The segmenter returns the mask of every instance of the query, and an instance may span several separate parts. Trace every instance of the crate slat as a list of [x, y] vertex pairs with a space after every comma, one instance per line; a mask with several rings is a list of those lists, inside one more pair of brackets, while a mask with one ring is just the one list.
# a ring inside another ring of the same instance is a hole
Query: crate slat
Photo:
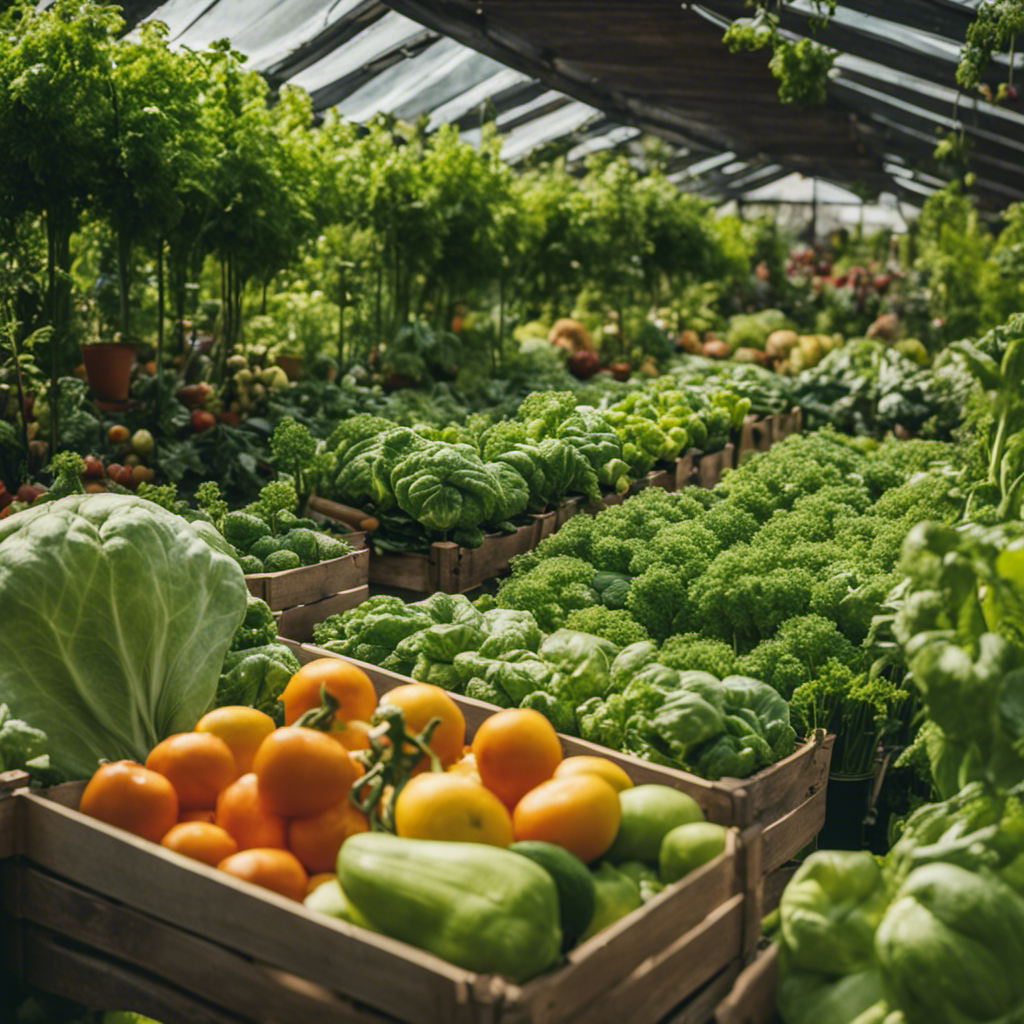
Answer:
[[777, 946], [771, 945], [741, 972], [729, 994], [718, 1006], [715, 1012], [715, 1024], [772, 1024], [777, 1018], [775, 1006], [775, 996], [777, 984]]
[[369, 553], [364, 547], [341, 557], [294, 569], [270, 573], [247, 574], [246, 581], [250, 593], [266, 602], [272, 610], [277, 611], [327, 598], [339, 592], [364, 584], [368, 581]]
[[731, 443], [727, 443], [724, 448], [716, 452], [701, 454], [697, 461], [696, 472], [696, 478], [699, 486], [710, 489], [717, 485], [725, 471], [734, 467], [735, 463], [735, 449]]
[[15, 802], [10, 798], [10, 794], [29, 785], [29, 775], [19, 769], [0, 773], [0, 860], [13, 855], [15, 847], [15, 831], [14, 827], [15, 811]]
[[811, 842], [821, 830], [825, 821], [827, 790], [822, 788], [799, 806], [778, 820], [766, 826], [764, 833], [764, 873], [770, 874], [787, 862], [800, 850]]
[[438, 1020], [467, 1021], [467, 998], [474, 975], [411, 947], [312, 912], [298, 904], [91, 819], [38, 796], [20, 793], [19, 848], [32, 862], [76, 884], [125, 903], [140, 911], [228, 946], [278, 968], [336, 990], [414, 1024], [433, 1024]]
[[318, 601], [285, 609], [278, 619], [278, 634], [300, 641], [312, 639], [314, 626], [322, 622], [331, 615], [345, 611], [357, 606], [369, 597], [369, 584], [363, 584]]
[[725, 996], [727, 996], [740, 972], [741, 966], [740, 962], [733, 962], [700, 989], [697, 993], [663, 1019], [659, 1024], [711, 1024], [715, 1010]]
[[679, 1004], [681, 993], [694, 992], [735, 959], [735, 952], [742, 944], [744, 895], [737, 895], [715, 910], [702, 924], [678, 938], [662, 954], [650, 958], [628, 977], [609, 992], [604, 992], [582, 1011], [564, 1020], [563, 1024], [608, 1024], [613, 1021], [657, 1021]]

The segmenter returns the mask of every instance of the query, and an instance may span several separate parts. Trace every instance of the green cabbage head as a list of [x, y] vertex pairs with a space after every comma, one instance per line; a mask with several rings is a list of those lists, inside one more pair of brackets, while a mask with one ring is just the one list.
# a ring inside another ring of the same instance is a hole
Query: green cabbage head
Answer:
[[876, 937], [877, 957], [893, 1003], [903, 1011], [908, 1024], [1016, 1024], [1024, 1019], [1024, 900], [998, 877], [985, 871], [973, 872], [951, 864], [934, 863], [912, 870], [880, 923]]
[[150, 749], [169, 734], [190, 730], [213, 703], [224, 658], [248, 605], [243, 573], [233, 558], [212, 546], [189, 522], [147, 501], [125, 495], [75, 495], [26, 510], [0, 522], [0, 692], [15, 716], [48, 733], [52, 765], [73, 778], [90, 777], [100, 758], [144, 760]]

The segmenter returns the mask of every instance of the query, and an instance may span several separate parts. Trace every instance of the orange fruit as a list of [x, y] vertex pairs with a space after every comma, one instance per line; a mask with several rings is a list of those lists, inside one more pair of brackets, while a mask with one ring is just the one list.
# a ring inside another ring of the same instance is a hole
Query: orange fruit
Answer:
[[251, 770], [253, 758], [260, 744], [276, 727], [274, 720], [267, 714], [254, 708], [243, 706], [224, 706], [215, 709], [201, 718], [194, 728], [196, 732], [211, 733], [224, 741], [234, 755], [238, 775], [246, 774]]
[[[465, 738], [465, 720], [461, 711], [445, 690], [430, 684], [414, 683], [397, 687], [384, 693], [380, 700], [380, 707], [389, 706], [400, 708], [404, 714], [407, 731], [411, 733], [420, 733], [433, 717], [441, 720], [432, 735], [429, 745], [444, 767], [461, 758]], [[419, 768], [424, 768], [428, 763], [425, 757]]]
[[366, 750], [370, 748], [368, 734], [373, 727], [370, 723], [362, 720], [352, 719], [347, 722], [340, 728], [334, 728], [327, 734], [333, 739], [339, 742], [349, 751]]
[[520, 800], [513, 813], [513, 828], [516, 841], [540, 840], [561, 846], [587, 863], [594, 861], [608, 850], [616, 837], [621, 817], [621, 808], [618, 794], [608, 782], [595, 775], [583, 773], [562, 778], [554, 778], [536, 787]]
[[91, 778], [82, 795], [79, 808], [82, 813], [157, 843], [178, 822], [179, 802], [175, 789], [165, 777], [133, 761], [120, 761], [101, 766]]
[[252, 768], [257, 778], [260, 796], [271, 810], [287, 817], [310, 817], [318, 814], [347, 797], [350, 788], [357, 776], [353, 761], [344, 747], [322, 732], [302, 727], [285, 727], [276, 730], [260, 744]]
[[215, 806], [218, 794], [239, 776], [232, 751], [223, 740], [213, 734], [192, 732], [173, 735], [154, 746], [146, 761], [146, 767], [166, 777], [177, 792], [181, 810], [208, 809]]
[[403, 787], [396, 800], [394, 814], [395, 828], [398, 835], [405, 838], [477, 843], [506, 847], [513, 841], [512, 822], [507, 808], [490, 790], [478, 783], [452, 772], [435, 773], [427, 772], [413, 778]]
[[161, 845], [176, 852], [214, 867], [227, 857], [238, 851], [238, 844], [224, 829], [206, 822], [178, 823], [170, 829], [161, 841]]
[[329, 882], [337, 882], [337, 875], [333, 871], [311, 875], [307, 884], [306, 896], [315, 891], [319, 886]]
[[531, 709], [506, 709], [495, 714], [483, 721], [474, 738], [473, 751], [481, 781], [511, 809], [527, 792], [552, 777], [562, 759], [562, 749], [555, 730], [546, 717]]
[[471, 751], [464, 755], [461, 759], [449, 766], [447, 770], [450, 773], [460, 775], [478, 783], [482, 783], [479, 773], [475, 757]]
[[255, 773], [247, 773], [227, 787], [218, 797], [215, 823], [226, 831], [236, 840], [239, 850], [254, 848], [286, 848], [287, 820], [269, 808], [259, 795], [257, 779]]
[[567, 758], [562, 761], [554, 772], [554, 778], [560, 778], [582, 773], [595, 774], [603, 778], [618, 792], [633, 787], [633, 783], [629, 776], [624, 769], [610, 759], [593, 756], [580, 755]]
[[321, 686], [325, 688], [340, 704], [335, 719], [345, 722], [355, 719], [365, 721], [370, 719], [377, 704], [377, 694], [369, 677], [360, 667], [340, 658], [320, 658], [306, 664], [290, 679], [279, 699], [284, 703], [285, 725], [292, 725], [304, 712], [321, 706]]
[[215, 822], [215, 810], [209, 809], [203, 809], [201, 810], [189, 810], [180, 812], [178, 818], [178, 823], [199, 822], [206, 822], [211, 824]]
[[254, 848], [236, 853], [221, 861], [216, 867], [235, 877], [263, 887], [300, 902], [304, 899], [308, 882], [308, 876], [300, 863], [293, 854], [286, 850], [271, 848]]
[[336, 868], [338, 853], [345, 839], [354, 834], [369, 831], [369, 823], [365, 815], [356, 809], [347, 797], [318, 814], [308, 818], [293, 818], [288, 822], [287, 844], [306, 870], [312, 873], [330, 872]]

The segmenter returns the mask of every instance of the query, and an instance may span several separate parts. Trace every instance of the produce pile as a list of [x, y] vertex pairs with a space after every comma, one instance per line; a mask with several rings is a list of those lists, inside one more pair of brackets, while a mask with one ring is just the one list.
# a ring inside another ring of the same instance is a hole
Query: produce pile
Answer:
[[693, 798], [665, 786], [636, 786], [616, 763], [597, 757], [564, 758], [553, 726], [533, 710], [507, 710], [486, 719], [468, 747], [463, 713], [443, 690], [420, 682], [398, 687], [378, 698], [370, 679], [358, 667], [338, 659], [321, 659], [296, 670], [280, 695], [285, 725], [252, 706], [222, 706], [201, 717], [192, 730], [171, 735], [151, 749], [144, 766], [128, 760], [104, 764], [93, 774], [81, 797], [81, 812], [352, 924], [408, 942], [469, 970], [525, 980], [555, 966], [563, 955], [725, 851], [727, 829], [708, 823]]

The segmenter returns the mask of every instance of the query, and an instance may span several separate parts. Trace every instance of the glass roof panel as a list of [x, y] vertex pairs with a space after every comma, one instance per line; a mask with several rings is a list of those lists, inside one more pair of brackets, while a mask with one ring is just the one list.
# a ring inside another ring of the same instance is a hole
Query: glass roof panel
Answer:
[[569, 150], [565, 157], [568, 162], [575, 162], [593, 153], [616, 147], [642, 135], [640, 129], [627, 126], [618, 126], [586, 140]]
[[517, 71], [497, 65], [501, 70], [471, 88], [438, 107], [432, 113], [428, 128], [433, 130], [442, 124], [457, 120], [481, 105], [489, 98], [517, 85], [533, 81], [527, 76]]

